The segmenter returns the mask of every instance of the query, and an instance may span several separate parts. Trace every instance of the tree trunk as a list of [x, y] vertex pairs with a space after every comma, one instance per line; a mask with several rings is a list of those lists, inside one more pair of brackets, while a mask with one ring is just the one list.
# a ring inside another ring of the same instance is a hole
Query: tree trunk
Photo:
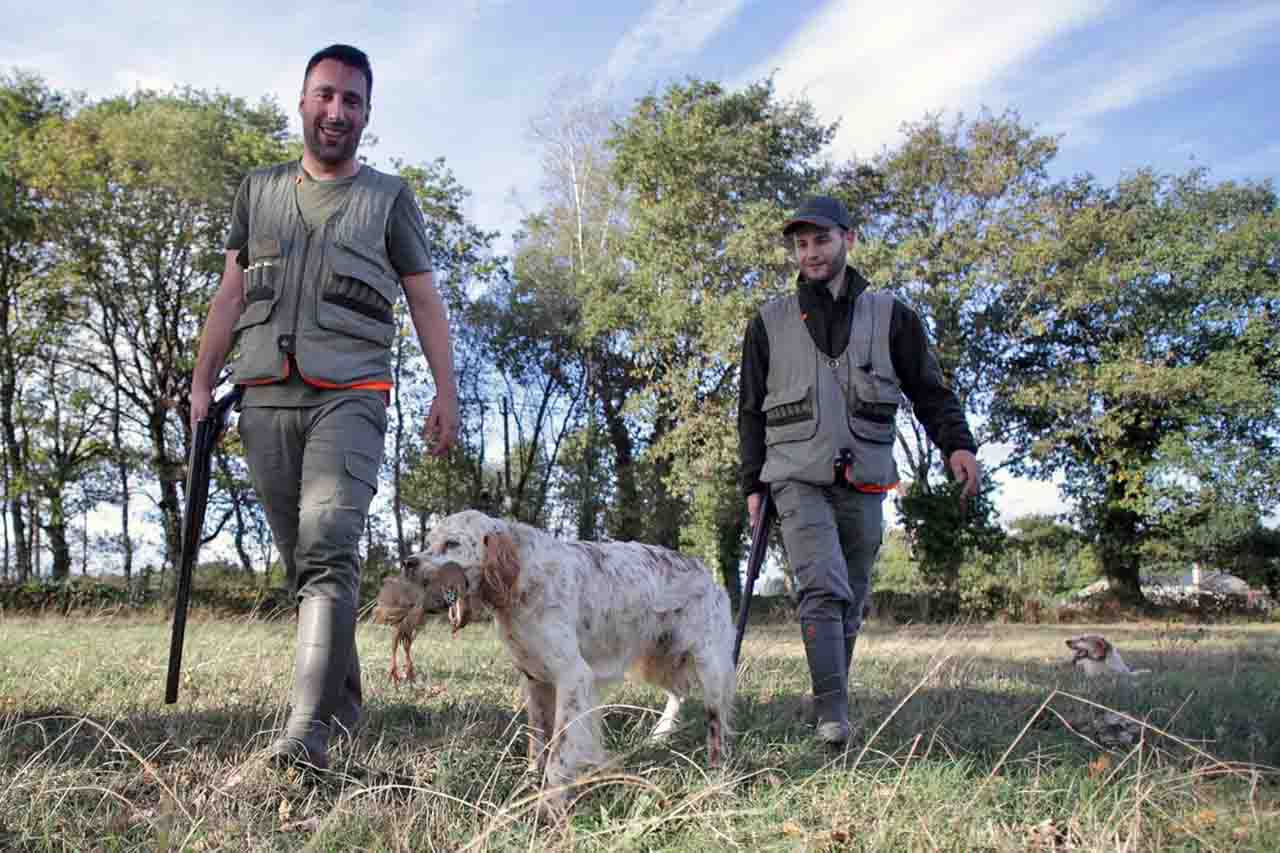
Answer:
[[120, 523], [121, 527], [120, 538], [123, 556], [123, 573], [127, 587], [133, 576], [134, 546], [132, 542], [129, 517], [131, 506], [130, 471], [127, 451], [124, 445], [121, 425], [122, 415], [122, 398], [120, 387], [123, 372], [120, 365], [118, 351], [111, 345], [112, 372], [115, 379], [113, 386], [112, 429], [112, 441], [120, 484]]
[[176, 581], [176, 572], [181, 560], [182, 514], [185, 510], [180, 501], [178, 483], [185, 481], [184, 464], [169, 457], [165, 432], [165, 410], [156, 407], [148, 418], [156, 471], [159, 482], [161, 522], [164, 532], [165, 573], [171, 573]]
[[719, 569], [729, 597], [732, 611], [738, 612], [742, 603], [743, 589], [740, 569], [744, 550], [743, 546], [744, 530], [746, 526], [745, 516], [735, 499], [732, 513], [726, 507], [717, 526], [717, 538]]
[[60, 491], [53, 491], [46, 494], [48, 505], [48, 521], [43, 526], [47, 535], [52, 558], [50, 577], [54, 582], [67, 580], [70, 575], [72, 560], [70, 546], [67, 536], [65, 510], [63, 496]]
[[[7, 483], [8, 512], [13, 532], [13, 553], [16, 569], [16, 580], [21, 584], [29, 578], [31, 570], [30, 551], [23, 507], [21, 484], [25, 481], [25, 471], [23, 446], [18, 437], [14, 410], [17, 396], [16, 379], [11, 372], [13, 368], [11, 359], [6, 356], [3, 376], [0, 380], [0, 426], [6, 446], [6, 458], [9, 468]], [[0, 336], [6, 326], [7, 305], [0, 299]]]
[[1138, 556], [1138, 514], [1113, 505], [1105, 508], [1099, 540], [1100, 557], [1104, 573], [1109, 580], [1111, 589], [1118, 599], [1127, 603], [1138, 605], [1146, 603], [1140, 584], [1140, 568]]
[[621, 405], [616, 406], [606, 395], [602, 399], [606, 427], [614, 454], [614, 470], [617, 492], [615, 505], [618, 509], [609, 534], [618, 541], [634, 541], [639, 539], [643, 528], [643, 510], [639, 505], [634, 456], [634, 445], [626, 423], [621, 412]]

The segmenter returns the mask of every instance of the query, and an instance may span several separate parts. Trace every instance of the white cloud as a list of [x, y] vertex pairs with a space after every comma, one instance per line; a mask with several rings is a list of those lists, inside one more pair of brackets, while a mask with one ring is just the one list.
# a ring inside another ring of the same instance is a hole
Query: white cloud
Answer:
[[1167, 27], [1157, 20], [1138, 49], [1130, 40], [1086, 56], [1063, 75], [1062, 88], [1072, 96], [1053, 124], [1053, 130], [1094, 138], [1093, 122], [1100, 118], [1172, 92], [1209, 73], [1238, 65], [1259, 47], [1259, 40], [1274, 37], [1274, 27], [1280, 23], [1280, 4], [1260, 3], [1245, 5], [1216, 4], [1204, 7], [1200, 14]]
[[604, 85], [625, 81], [643, 69], [657, 70], [674, 65], [695, 54], [738, 13], [745, 0], [658, 0], [642, 20], [626, 33], [615, 46], [607, 62], [602, 81]]
[[1053, 40], [1096, 19], [1104, 10], [1105, 0], [1037, 0], [1033, 2], [970, 3], [963, 0], [901, 0], [890, 5], [862, 0], [835, 0], [789, 39], [782, 49], [739, 81], [757, 80], [776, 70], [776, 86], [783, 95], [807, 97], [823, 120], [842, 120], [835, 147], [837, 156], [871, 157], [895, 138], [902, 122], [919, 119], [928, 111], [971, 109], [991, 100], [1001, 78]]

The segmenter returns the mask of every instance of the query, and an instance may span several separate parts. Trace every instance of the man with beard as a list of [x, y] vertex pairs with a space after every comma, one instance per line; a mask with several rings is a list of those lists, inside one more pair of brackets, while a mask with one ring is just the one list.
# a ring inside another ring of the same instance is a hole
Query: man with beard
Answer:
[[192, 383], [191, 425], [207, 414], [220, 371], [234, 345], [233, 382], [244, 389], [239, 428], [249, 469], [298, 603], [296, 656], [290, 716], [269, 754], [277, 765], [303, 764], [326, 769], [330, 735], [352, 732], [361, 717], [362, 693], [355, 634], [360, 565], [357, 547], [378, 482], [391, 386], [390, 347], [398, 333], [393, 308], [403, 290], [415, 331], [434, 377], [436, 393], [424, 429], [434, 454], [445, 454], [457, 437], [458, 403], [446, 309], [432, 279], [431, 248], [412, 191], [401, 179], [359, 163], [355, 155], [370, 113], [372, 71], [366, 54], [352, 46], [334, 45], [317, 52], [307, 64], [299, 106], [306, 146], [301, 160], [254, 171], [242, 182], [235, 202], [223, 276], [205, 323]]
[[940, 446], [954, 476], [965, 485], [965, 496], [977, 495], [981, 477], [975, 443], [956, 395], [946, 386], [919, 315], [886, 291], [871, 291], [866, 280], [846, 262], [855, 238], [846, 206], [834, 197], [810, 198], [783, 227], [800, 269], [794, 293], [765, 303], [747, 326], [743, 346], [739, 408], [741, 476], [751, 525], [757, 524], [764, 489], [770, 489], [780, 520], [784, 547], [797, 579], [802, 636], [811, 677], [818, 738], [825, 744], [840, 747], [849, 739], [848, 680], [854, 646], [869, 593], [871, 570], [881, 544], [884, 495], [899, 483], [893, 455], [895, 417], [904, 392], [931, 439]]

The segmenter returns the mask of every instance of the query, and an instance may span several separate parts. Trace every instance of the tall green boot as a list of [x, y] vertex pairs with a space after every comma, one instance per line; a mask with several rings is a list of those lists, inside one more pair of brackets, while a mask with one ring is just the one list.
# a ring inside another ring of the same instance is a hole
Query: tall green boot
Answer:
[[291, 702], [291, 711], [283, 733], [270, 747], [272, 761], [280, 766], [299, 764], [326, 770], [328, 766], [327, 746], [331, 730], [331, 718], [343, 708], [345, 683], [350, 675], [354, 646], [355, 612], [349, 604], [325, 598], [310, 597], [302, 599], [298, 611], [297, 642], [295, 658], [295, 678]]
[[338, 706], [334, 713], [333, 736], [354, 736], [362, 720], [363, 697], [358, 649], [353, 638], [349, 665]]
[[838, 747], [847, 741], [849, 735], [846, 648], [842, 622], [838, 621], [802, 622], [802, 632], [812, 685], [818, 739], [829, 745]]

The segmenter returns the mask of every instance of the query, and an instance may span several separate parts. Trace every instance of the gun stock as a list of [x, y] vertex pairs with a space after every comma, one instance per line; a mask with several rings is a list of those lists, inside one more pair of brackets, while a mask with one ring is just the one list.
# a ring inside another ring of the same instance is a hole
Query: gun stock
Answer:
[[186, 622], [190, 595], [192, 575], [199, 549], [207, 503], [213, 451], [225, 426], [230, 410], [241, 398], [241, 390], [238, 386], [212, 404], [207, 415], [197, 422], [190, 455], [186, 482], [181, 557], [179, 567], [165, 694], [165, 704], [174, 704], [177, 699]]
[[740, 602], [733, 653], [733, 660], [735, 667], [739, 661], [741, 646], [744, 638], [754, 587], [767, 551], [769, 531], [772, 521], [771, 517], [774, 507], [771, 493], [767, 488], [763, 493], [757, 518], [757, 523], [753, 529], [751, 547], [749, 554], [746, 579]]

